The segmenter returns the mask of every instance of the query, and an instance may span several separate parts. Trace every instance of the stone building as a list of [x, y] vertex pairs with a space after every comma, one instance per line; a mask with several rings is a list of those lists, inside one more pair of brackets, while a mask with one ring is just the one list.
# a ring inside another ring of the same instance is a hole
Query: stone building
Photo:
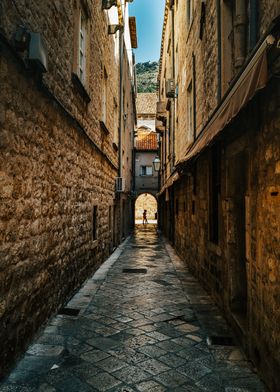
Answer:
[[159, 100], [157, 110], [157, 130], [161, 136], [161, 188], [159, 195], [161, 228], [194, 273], [200, 279], [222, 309], [247, 353], [273, 392], [280, 386], [280, 332], [279, 328], [280, 316], [280, 234], [279, 230], [280, 212], [280, 64], [279, 59], [280, 17], [280, 2], [271, 0], [247, 1], [182, 1], [167, 0], [164, 20], [159, 77]]
[[24, 349], [40, 325], [61, 306], [92, 272], [105, 260], [112, 250], [128, 232], [132, 224], [131, 216], [125, 212], [132, 209], [130, 193], [132, 184], [131, 169], [135, 115], [135, 89], [134, 66], [131, 47], [136, 45], [135, 18], [128, 19], [127, 5], [125, 1], [118, 1], [117, 6], [108, 10], [102, 9], [102, 2], [85, 0], [61, 1], [18, 0], [14, 2], [3, 0], [0, 4], [0, 185], [0, 241], [1, 245], [0, 278], [0, 377], [4, 374], [20, 352]]
[[138, 93], [137, 96], [136, 104], [137, 112], [137, 124], [138, 128], [144, 127], [148, 128], [153, 131], [155, 131], [156, 106], [157, 100], [157, 94], [155, 93]]
[[137, 194], [146, 193], [150, 193], [155, 196], [158, 191], [158, 173], [154, 169], [153, 163], [158, 154], [158, 141], [157, 139], [158, 135], [150, 130], [138, 128], [137, 133], [135, 151], [135, 189]]
[[[148, 196], [140, 199], [143, 201], [139, 204], [137, 198], [135, 206], [135, 215], [136, 219], [141, 219], [144, 205], [147, 210], [150, 219], [155, 219], [155, 215], [157, 210], [157, 203], [155, 197], [159, 189], [158, 174], [154, 167], [153, 163], [159, 152], [158, 137], [157, 133], [155, 131], [155, 121], [156, 111], [157, 93], [138, 93], [136, 101], [137, 115], [137, 127], [135, 135], [134, 148], [134, 186], [136, 198], [146, 193]], [[153, 197], [147, 197], [152, 194]]]

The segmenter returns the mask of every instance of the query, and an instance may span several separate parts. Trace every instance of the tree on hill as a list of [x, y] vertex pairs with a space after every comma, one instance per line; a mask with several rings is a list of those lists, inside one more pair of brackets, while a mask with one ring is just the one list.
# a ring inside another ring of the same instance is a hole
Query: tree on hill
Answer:
[[157, 80], [159, 68], [159, 63], [155, 61], [153, 62], [147, 61], [149, 62], [140, 63], [136, 64], [137, 82], [137, 87], [138, 92], [142, 93], [145, 92], [156, 92], [157, 90], [158, 84]]

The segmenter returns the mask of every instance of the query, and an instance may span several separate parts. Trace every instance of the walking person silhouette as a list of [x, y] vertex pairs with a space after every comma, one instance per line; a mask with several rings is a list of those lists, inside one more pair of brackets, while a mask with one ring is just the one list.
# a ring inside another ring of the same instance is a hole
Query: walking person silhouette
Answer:
[[147, 217], [147, 210], [145, 209], [143, 213], [143, 225], [146, 224], [148, 224]]

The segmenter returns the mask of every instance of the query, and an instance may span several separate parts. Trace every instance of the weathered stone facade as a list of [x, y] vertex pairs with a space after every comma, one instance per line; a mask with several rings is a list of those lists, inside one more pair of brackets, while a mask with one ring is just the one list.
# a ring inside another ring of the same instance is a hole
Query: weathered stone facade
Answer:
[[[123, 82], [120, 87], [118, 38], [108, 34], [109, 14], [101, 9], [100, 2], [80, 1], [33, 1], [21, 0], [14, 3], [3, 1], [0, 5], [0, 79], [1, 88], [0, 111], [0, 189], [1, 209], [0, 235], [1, 241], [0, 282], [0, 339], [1, 343], [0, 364], [0, 376], [4, 375], [11, 364], [26, 346], [38, 328], [81, 284], [105, 259], [128, 231], [132, 224], [132, 214], [125, 214], [124, 209], [132, 209], [129, 195], [131, 183], [131, 169], [127, 170], [127, 165], [131, 166], [133, 139], [133, 130], [135, 123], [132, 67], [124, 45]], [[35, 31], [40, 33], [46, 47], [48, 71], [42, 75], [37, 66], [28, 62], [27, 51], [20, 52], [15, 47], [14, 35], [20, 25], [26, 26], [27, 32]], [[81, 9], [86, 19], [86, 43], [84, 48], [86, 55], [86, 78], [83, 82], [76, 66], [79, 36], [76, 25]], [[120, 151], [123, 156], [122, 165], [127, 182], [124, 194], [115, 194], [115, 180], [119, 175]], [[120, 96], [125, 90], [126, 122], [119, 122]], [[119, 131], [124, 136], [119, 146]]]
[[[279, 347], [280, 341], [279, 326], [280, 308], [279, 304], [280, 286], [280, 234], [279, 230], [280, 212], [280, 180], [279, 173], [280, 151], [279, 126], [280, 122], [279, 50], [275, 46], [279, 39], [279, 22], [273, 21], [280, 13], [280, 3], [272, 1], [259, 1], [258, 18], [255, 25], [251, 28], [253, 11], [245, 18], [246, 31], [257, 26], [257, 36], [254, 45], [241, 47], [238, 23], [233, 24], [233, 31], [229, 31], [229, 19], [234, 20], [235, 14], [229, 15], [228, 3], [236, 5], [236, 11], [242, 2], [225, 2], [207, 1], [203, 5], [199, 2], [167, 1], [162, 45], [159, 98], [161, 108], [165, 105], [167, 112], [159, 111], [157, 117], [164, 122], [157, 128], [161, 135], [161, 159], [160, 226], [191, 269], [200, 279], [222, 309], [233, 327], [247, 354], [251, 358], [272, 392], [280, 385], [279, 373], [280, 367]], [[275, 37], [274, 46], [267, 50], [268, 70], [269, 75], [265, 88], [254, 92], [254, 97], [232, 117], [230, 123], [188, 160], [188, 153], [192, 152], [210, 130], [209, 119], [213, 119], [226, 100], [227, 95], [235, 87], [240, 95], [245, 94], [238, 85], [238, 80], [245, 80], [245, 67], [253, 62], [264, 39], [269, 33]], [[175, 80], [177, 97], [167, 99], [165, 82], [170, 78]], [[194, 7], [189, 25], [186, 20], [188, 13], [186, 6], [191, 3]], [[174, 13], [174, 34], [172, 34], [172, 13]], [[243, 36], [244, 42], [250, 39]], [[235, 48], [230, 47], [235, 41]]]
[[[159, 186], [158, 173], [155, 169], [153, 163], [159, 152], [158, 136], [155, 130], [156, 103], [157, 99], [156, 93], [138, 93], [136, 102], [137, 114], [137, 128], [134, 140], [134, 188], [136, 196], [143, 194], [148, 193], [154, 196], [157, 194]], [[154, 203], [149, 210], [154, 212]], [[135, 216], [139, 216], [139, 212], [135, 211]], [[151, 216], [155, 214], [151, 212]]]

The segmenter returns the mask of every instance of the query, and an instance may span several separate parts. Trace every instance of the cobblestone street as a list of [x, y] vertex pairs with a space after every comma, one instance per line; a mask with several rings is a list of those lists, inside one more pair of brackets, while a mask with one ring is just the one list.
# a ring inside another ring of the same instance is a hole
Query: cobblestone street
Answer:
[[211, 338], [220, 336], [230, 338], [231, 334], [216, 306], [175, 254], [172, 248], [160, 238], [154, 226], [147, 227], [138, 226], [135, 235], [124, 242], [72, 299], [60, 313], [49, 322], [6, 381], [0, 387], [0, 392], [75, 392], [108, 391], [131, 392], [135, 391], [226, 392], [258, 392], [266, 390], [247, 362], [238, 346], [226, 346], [211, 344]]

